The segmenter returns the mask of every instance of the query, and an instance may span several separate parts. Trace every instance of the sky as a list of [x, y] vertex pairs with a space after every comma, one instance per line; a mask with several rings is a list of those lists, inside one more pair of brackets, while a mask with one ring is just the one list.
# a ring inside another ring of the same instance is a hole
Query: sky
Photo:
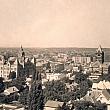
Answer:
[[98, 47], [98, 45], [102, 45], [102, 47], [106, 48], [110, 48], [110, 0], [0, 0], [0, 47], [20, 47], [20, 45], [23, 45], [23, 47], [55, 47], [87, 47], [91, 48]]

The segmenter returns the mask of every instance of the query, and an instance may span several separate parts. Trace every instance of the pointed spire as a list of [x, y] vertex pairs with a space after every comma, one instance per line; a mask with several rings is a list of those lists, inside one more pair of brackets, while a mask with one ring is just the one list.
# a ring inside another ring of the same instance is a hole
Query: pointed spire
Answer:
[[25, 53], [21, 44], [21, 57], [25, 57]]
[[96, 51], [102, 53], [103, 49], [102, 51], [102, 48], [100, 44], [98, 48]]
[[23, 52], [23, 48], [21, 44], [21, 49]]

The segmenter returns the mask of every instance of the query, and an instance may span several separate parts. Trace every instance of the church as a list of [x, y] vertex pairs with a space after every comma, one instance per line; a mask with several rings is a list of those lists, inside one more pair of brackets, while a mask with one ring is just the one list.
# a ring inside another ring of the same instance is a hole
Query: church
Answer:
[[1, 55], [0, 56], [0, 77], [2, 77], [5, 79], [3, 80], [13, 79], [19, 77], [23, 77], [21, 76], [25, 75], [29, 76], [29, 74], [33, 74], [33, 72], [36, 72], [36, 66], [35, 68], [36, 63], [35, 58], [31, 58], [30, 60], [27, 56], [26, 58], [24, 50], [21, 45], [20, 53], [19, 51], [18, 57], [10, 57], [7, 59], [5, 59], [5, 57]]
[[96, 51], [95, 56], [94, 56], [96, 60], [93, 62], [91, 62], [89, 69], [89, 70], [91, 73], [92, 74], [88, 77], [92, 80], [96, 80], [97, 81], [100, 76], [103, 76], [103, 74], [108, 74], [108, 67], [110, 63], [105, 61], [104, 57], [105, 59], [105, 56], [104, 51], [100, 45]]
[[104, 52], [100, 44], [98, 48], [96, 51], [96, 60], [100, 62], [102, 65], [104, 62]]

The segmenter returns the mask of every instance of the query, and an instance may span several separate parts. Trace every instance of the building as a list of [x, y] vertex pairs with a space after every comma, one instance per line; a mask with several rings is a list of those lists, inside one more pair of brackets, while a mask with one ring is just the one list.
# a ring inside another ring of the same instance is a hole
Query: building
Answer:
[[4, 58], [6, 57], [1, 55], [0, 58], [0, 77], [3, 77], [5, 80], [12, 79], [19, 77], [25, 74], [34, 74], [32, 73], [36, 71], [35, 65], [36, 66], [35, 58], [30, 58], [32, 59], [26, 58], [25, 53], [21, 45], [20, 53], [19, 51], [18, 57], [9, 57], [8, 59]]
[[102, 70], [101, 65], [99, 61], [95, 61], [97, 62], [92, 62], [89, 67], [89, 70], [91, 74], [90, 74], [89, 78], [92, 80], [96, 80], [102, 75], [102, 71], [101, 68]]
[[22, 48], [21, 49], [21, 59], [20, 57], [16, 58], [18, 57], [10, 57], [7, 59], [5, 59], [5, 56], [0, 56], [0, 77], [2, 77], [6, 80], [13, 78], [12, 77], [12, 75], [14, 79], [15, 78], [19, 76], [19, 72], [23, 70], [24, 66], [24, 61], [25, 63], [24, 58], [25, 60], [24, 56], [25, 58], [25, 54]]
[[19, 95], [19, 91], [15, 86], [11, 86], [13, 87], [10, 87], [4, 90], [5, 91], [0, 93], [0, 97], [2, 101], [0, 102], [4, 102], [6, 100], [9, 102], [16, 101], [18, 99]]
[[72, 58], [72, 62], [73, 60], [75, 64], [80, 64], [78, 63], [83, 64], [89, 64], [91, 61], [91, 57], [89, 56], [80, 56], [76, 55], [78, 56], [73, 56]]
[[2, 94], [6, 95], [7, 96], [20, 92], [19, 91], [14, 85], [13, 87], [9, 87], [7, 90], [6, 88]]
[[9, 104], [0, 104], [0, 110], [25, 110], [25, 108], [21, 105]]
[[57, 110], [58, 108], [63, 106], [64, 104], [64, 102], [55, 101], [49, 100], [48, 100], [45, 105], [44, 108], [44, 110]]
[[42, 72], [48, 68], [49, 67], [47, 67], [49, 63], [43, 59], [36, 59], [36, 70], [40, 72]]
[[110, 63], [109, 62], [105, 62], [102, 64], [98, 61], [94, 62], [92, 62], [89, 67], [89, 70], [91, 74], [89, 77], [89, 78], [93, 80], [97, 80], [98, 78], [104, 74], [108, 74], [108, 68]]
[[93, 90], [97, 90], [110, 89], [110, 82], [108, 81], [103, 80], [105, 81], [101, 81], [98, 83], [93, 83], [92, 88]]
[[50, 66], [51, 72], [60, 72], [64, 70], [64, 63], [58, 62], [50, 62]]
[[94, 90], [87, 93], [87, 95], [86, 95], [82, 98], [80, 99], [83, 101], [88, 101], [93, 103], [97, 103], [95, 102], [99, 101], [103, 104], [104, 102], [107, 106], [107, 110], [110, 110], [110, 94], [107, 89], [102, 89], [104, 90]]
[[99, 45], [98, 49], [96, 51], [96, 60], [100, 62], [102, 65], [104, 62], [104, 52], [102, 48], [101, 49], [101, 45]]
[[9, 79], [11, 73], [15, 73], [15, 75], [13, 76], [17, 77], [18, 73], [18, 68], [19, 66], [18, 59], [14, 57], [11, 57], [7, 60], [3, 59], [5, 58], [4, 57], [0, 58], [0, 77], [3, 77], [5, 79]]
[[55, 80], [59, 80], [65, 77], [66, 77], [66, 75], [61, 73], [46, 73], [46, 79], [49, 81]]

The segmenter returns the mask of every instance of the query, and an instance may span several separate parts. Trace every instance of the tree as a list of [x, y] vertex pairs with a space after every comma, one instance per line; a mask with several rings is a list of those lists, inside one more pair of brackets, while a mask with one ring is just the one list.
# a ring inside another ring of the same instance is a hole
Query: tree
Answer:
[[16, 77], [16, 73], [17, 72], [13, 71], [9, 74], [9, 79], [15, 79]]
[[0, 79], [0, 93], [4, 91], [5, 87], [3, 80], [4, 80], [1, 76]]
[[44, 100], [42, 87], [40, 73], [38, 73], [37, 72], [36, 77], [31, 86], [30, 93], [29, 91], [28, 104], [28, 110], [43, 110], [43, 100]]
[[28, 99], [29, 87], [28, 86], [20, 93], [19, 102], [24, 105], [27, 105]]
[[36, 68], [35, 64], [34, 64], [29, 61], [26, 63], [25, 64], [25, 69], [24, 67], [25, 73], [25, 74], [28, 78], [29, 76], [30, 75], [34, 75], [32, 74], [36, 73]]
[[75, 110], [107, 110], [107, 108], [106, 104], [103, 104], [98, 102], [94, 103], [87, 101], [78, 101], [80, 102], [75, 102], [74, 104]]
[[108, 67], [108, 74], [110, 74], [110, 64]]
[[75, 82], [79, 84], [80, 83], [85, 80], [87, 80], [87, 75], [82, 73], [77, 73], [75, 76]]
[[78, 86], [79, 86], [78, 90], [76, 90], [76, 94], [75, 92], [76, 96], [75, 94], [76, 98], [80, 99], [81, 97], [85, 96], [87, 92], [89, 89], [90, 88], [92, 87], [92, 81], [91, 81], [88, 79], [87, 78], [88, 76], [82, 73], [77, 73], [75, 77], [75, 82], [79, 84]]
[[57, 99], [59, 101], [65, 101], [63, 99], [65, 98], [63, 97], [67, 97], [63, 95], [67, 92], [66, 89], [65, 85], [66, 86], [63, 82], [62, 82], [59, 80], [57, 81], [53, 81], [45, 83], [44, 87], [45, 85], [44, 94], [45, 98], [45, 102], [48, 100], [56, 100]]
[[[44, 91], [44, 95], [45, 97], [44, 102], [46, 102], [48, 100], [55, 100], [57, 99], [59, 101], [67, 102], [71, 100], [74, 100], [79, 99], [84, 96], [85, 96], [87, 92], [89, 89], [90, 88], [92, 87], [92, 83], [88, 78], [87, 80], [87, 75], [86, 75], [82, 73], [77, 73], [75, 77], [75, 80], [78, 84], [78, 86], [73, 88], [72, 90], [68, 89], [66, 89], [66, 85], [65, 82], [69, 82], [69, 79], [63, 78], [65, 79], [54, 81], [48, 82], [44, 84], [45, 88]], [[66, 80], [68, 81], [65, 81]]]
[[24, 77], [19, 77], [15, 79], [13, 79], [13, 80], [9, 82], [5, 82], [5, 87], [9, 88], [10, 87], [14, 86], [18, 88], [17, 89], [21, 92], [23, 89], [24, 91], [24, 87], [26, 84], [26, 78]]

